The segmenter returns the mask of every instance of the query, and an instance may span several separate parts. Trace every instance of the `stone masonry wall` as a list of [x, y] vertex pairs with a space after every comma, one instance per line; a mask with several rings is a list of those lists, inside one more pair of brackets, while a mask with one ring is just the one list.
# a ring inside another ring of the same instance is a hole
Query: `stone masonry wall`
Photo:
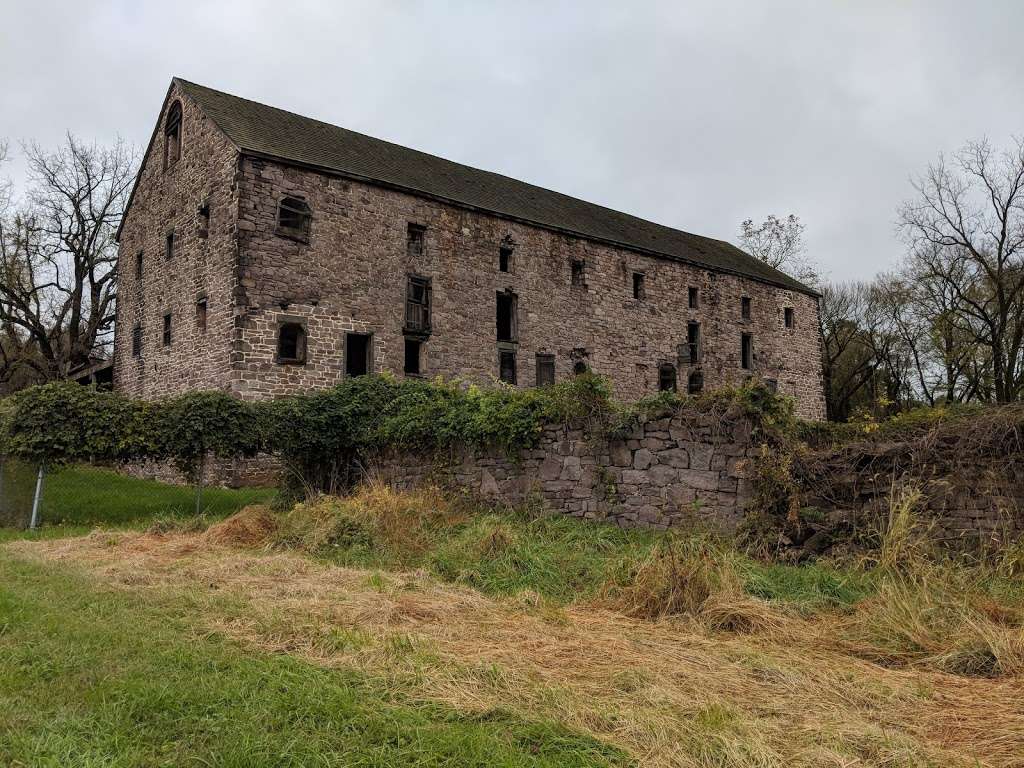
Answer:
[[[236, 185], [237, 151], [220, 131], [176, 86], [172, 86], [142, 165], [131, 204], [122, 227], [117, 271], [118, 295], [114, 351], [114, 379], [117, 390], [132, 397], [152, 398], [197, 389], [229, 389], [231, 377], [231, 347], [235, 332], [233, 292], [236, 283], [238, 190]], [[179, 161], [164, 168], [165, 121], [166, 113], [176, 101], [182, 105], [182, 145]], [[132, 328], [138, 323], [142, 329], [142, 353], [137, 358], [132, 355]], [[209, 228], [203, 238], [198, 208], [205, 202], [209, 204]], [[201, 328], [197, 314], [197, 301], [206, 299], [206, 329]], [[163, 344], [163, 318], [171, 314], [171, 344]], [[174, 232], [174, 254], [168, 259], [165, 254], [167, 232]], [[143, 254], [142, 278], [136, 275], [136, 256]]]
[[541, 499], [550, 509], [582, 518], [613, 521], [622, 526], [665, 528], [700, 521], [725, 531], [735, 529], [751, 499], [750, 460], [757, 450], [751, 442], [751, 424], [745, 419], [725, 421], [702, 414], [683, 414], [646, 423], [622, 440], [595, 439], [580, 426], [546, 428], [537, 447], [511, 457], [499, 450], [468, 450], [435, 456], [396, 454], [381, 456], [371, 464], [371, 474], [398, 488], [406, 489], [429, 482], [468, 490], [488, 500], [517, 504], [532, 498]]
[[[241, 164], [239, 231], [241, 270], [239, 291], [242, 328], [235, 347], [232, 388], [245, 397], [259, 398], [333, 385], [343, 376], [345, 332], [372, 333], [374, 369], [403, 375], [404, 351], [403, 328], [407, 275], [412, 273], [432, 279], [433, 331], [425, 346], [423, 373], [487, 383], [497, 378], [496, 293], [510, 288], [518, 297], [517, 384], [530, 387], [536, 382], [536, 355], [554, 354], [557, 380], [570, 376], [577, 361], [610, 378], [618, 398], [631, 401], [657, 390], [659, 364], [677, 364], [679, 386], [684, 392], [691, 367], [679, 359], [689, 320], [701, 322], [704, 385], [707, 390], [740, 382], [752, 373], [778, 382], [780, 391], [795, 396], [802, 417], [824, 418], [817, 300], [811, 296], [661, 258], [648, 256], [384, 188], [248, 157]], [[312, 209], [311, 237], [306, 244], [276, 233], [277, 204], [284, 195], [301, 195]], [[281, 365], [275, 361], [277, 328], [282, 321], [304, 321], [308, 334], [308, 362], [304, 365]], [[406, 247], [408, 224], [425, 226], [425, 245], [421, 256], [409, 256]], [[742, 333], [753, 334], [754, 370], [742, 369], [740, 355]], [[509, 272], [499, 271], [498, 253], [505, 237], [515, 243]], [[632, 273], [644, 273], [644, 298], [632, 298]], [[585, 263], [583, 285], [574, 285], [570, 276], [574, 259]], [[751, 319], [741, 318], [742, 296], [751, 298]], [[688, 307], [688, 288], [699, 289], [699, 307]], [[794, 309], [794, 328], [785, 327], [784, 308]]]

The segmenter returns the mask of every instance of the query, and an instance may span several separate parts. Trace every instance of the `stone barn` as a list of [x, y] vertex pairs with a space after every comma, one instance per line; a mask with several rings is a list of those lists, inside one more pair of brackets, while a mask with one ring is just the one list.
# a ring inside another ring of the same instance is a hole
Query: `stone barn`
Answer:
[[799, 415], [820, 419], [824, 414], [817, 293], [726, 242], [673, 229], [488, 171], [484, 171], [175, 78], [167, 92], [119, 233], [118, 298], [114, 361], [114, 387], [127, 395], [148, 398], [195, 389], [216, 389], [255, 399], [334, 385], [344, 377], [388, 370], [400, 377], [457, 377], [478, 383], [500, 380], [519, 387], [545, 385], [590, 369], [609, 378], [619, 399], [632, 400], [664, 388], [695, 392], [758, 377], [796, 399]]

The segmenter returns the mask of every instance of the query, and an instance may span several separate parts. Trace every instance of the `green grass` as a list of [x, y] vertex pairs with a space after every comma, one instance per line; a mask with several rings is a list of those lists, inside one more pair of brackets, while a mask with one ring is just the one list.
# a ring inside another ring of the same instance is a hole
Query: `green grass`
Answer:
[[406, 699], [385, 681], [348, 671], [317, 668], [289, 656], [248, 651], [190, 624], [190, 606], [200, 595], [161, 593], [142, 602], [132, 594], [101, 587], [75, 574], [20, 560], [0, 551], [0, 765], [72, 768], [171, 766], [265, 767], [310, 766], [382, 767], [389, 766], [617, 766], [630, 764], [621, 752], [552, 722], [526, 719], [501, 711], [473, 714]]
[[[171, 485], [127, 476], [109, 470], [81, 466], [62, 469], [45, 476], [41, 509], [41, 521], [44, 526], [66, 526], [74, 530], [81, 527], [136, 527], [160, 517], [185, 517], [195, 513], [195, 492], [193, 487]], [[35, 475], [31, 468], [19, 463], [7, 462], [4, 469], [4, 509], [0, 511], [0, 525], [24, 527], [30, 514]], [[204, 514], [214, 518], [229, 515], [248, 504], [269, 501], [274, 494], [273, 489], [259, 488], [230, 489], [210, 487], [203, 490], [202, 503]]]

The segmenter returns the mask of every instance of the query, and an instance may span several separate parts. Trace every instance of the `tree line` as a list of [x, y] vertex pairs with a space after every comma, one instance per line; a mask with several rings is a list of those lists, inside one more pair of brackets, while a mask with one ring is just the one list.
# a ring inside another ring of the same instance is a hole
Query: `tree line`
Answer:
[[[820, 290], [822, 361], [829, 419], [843, 421], [862, 413], [879, 417], [920, 405], [973, 402], [1011, 402], [1024, 395], [1024, 140], [1018, 139], [1000, 151], [985, 141], [971, 142], [949, 158], [942, 156], [912, 182], [912, 193], [896, 214], [905, 254], [895, 269], [860, 282], [830, 282], [803, 245], [804, 226], [796, 215], [741, 223], [740, 244], [755, 256]], [[0, 395], [47, 381], [66, 379], [78, 369], [111, 354], [116, 296], [116, 236], [138, 166], [138, 153], [120, 140], [109, 147], [85, 144], [71, 136], [55, 151], [26, 143], [27, 185], [18, 194], [0, 172]], [[0, 142], [0, 168], [8, 156], [9, 144]]]

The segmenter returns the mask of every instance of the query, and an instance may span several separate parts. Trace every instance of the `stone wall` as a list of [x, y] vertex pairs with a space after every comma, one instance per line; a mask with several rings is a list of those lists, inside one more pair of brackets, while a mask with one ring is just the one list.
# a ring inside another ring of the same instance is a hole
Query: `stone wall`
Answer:
[[[404, 347], [403, 329], [407, 274], [430, 278], [433, 293], [432, 332], [424, 346], [423, 375], [457, 376], [481, 384], [497, 379], [496, 293], [511, 290], [518, 298], [517, 382], [521, 386], [535, 385], [538, 354], [554, 355], [556, 380], [571, 376], [578, 361], [610, 379], [618, 398], [632, 401], [657, 390], [660, 364], [676, 365], [679, 384], [684, 391], [690, 371], [701, 370], [706, 390], [739, 383], [751, 374], [777, 381], [780, 391], [796, 398], [800, 416], [824, 418], [817, 302], [815, 297], [668, 259], [649, 256], [369, 184], [321, 174], [262, 159], [241, 160], [239, 238], [243, 324], [235, 351], [234, 390], [253, 398], [333, 385], [343, 376], [345, 332], [373, 333], [374, 368], [403, 375]], [[285, 195], [303, 196], [313, 211], [309, 243], [279, 236], [276, 225], [278, 202]], [[308, 332], [308, 362], [303, 367], [275, 362], [276, 332], [281, 321], [304, 321]], [[681, 358], [690, 320], [701, 324], [702, 359], [696, 366]], [[409, 254], [406, 244], [409, 223], [425, 227], [422, 254]], [[753, 336], [753, 370], [742, 369], [740, 356], [743, 333]], [[514, 242], [509, 272], [498, 269], [501, 243]], [[636, 271], [644, 274], [643, 298], [633, 298], [632, 277]], [[582, 284], [572, 281], [572, 262], [584, 264]], [[741, 317], [741, 297], [751, 298], [751, 318]], [[688, 306], [689, 287], [698, 289], [698, 307]], [[784, 309], [793, 309], [794, 327], [786, 327]]]
[[739, 523], [751, 499], [750, 460], [757, 450], [751, 442], [751, 423], [742, 417], [724, 419], [706, 414], [687, 413], [646, 423], [621, 441], [593, 437], [580, 425], [546, 428], [536, 448], [510, 456], [497, 449], [457, 451], [428, 457], [420, 454], [392, 454], [378, 457], [371, 465], [370, 473], [397, 488], [410, 488], [427, 482], [467, 490], [487, 500], [517, 505], [531, 499], [542, 500], [549, 509], [583, 518], [614, 521], [622, 526], [664, 528], [701, 521], [718, 529], [731, 530]]
[[[172, 85], [145, 157], [120, 234], [117, 274], [118, 294], [114, 347], [114, 382], [117, 390], [131, 397], [151, 398], [198, 389], [229, 389], [231, 379], [231, 352], [235, 329], [234, 291], [236, 286], [238, 189], [236, 184], [237, 152], [219, 129], [177, 87]], [[179, 161], [164, 167], [165, 114], [176, 102], [182, 106], [182, 143]], [[142, 328], [142, 351], [138, 357], [132, 355], [132, 330], [137, 324]], [[163, 317], [171, 314], [171, 343], [163, 343]], [[206, 322], [203, 328], [196, 309], [198, 301], [205, 300]], [[173, 255], [167, 259], [166, 238], [171, 231], [174, 235]], [[198, 210], [203, 203], [209, 205], [209, 222], [202, 221]], [[140, 277], [136, 271], [136, 258], [141, 252], [144, 265]]]

